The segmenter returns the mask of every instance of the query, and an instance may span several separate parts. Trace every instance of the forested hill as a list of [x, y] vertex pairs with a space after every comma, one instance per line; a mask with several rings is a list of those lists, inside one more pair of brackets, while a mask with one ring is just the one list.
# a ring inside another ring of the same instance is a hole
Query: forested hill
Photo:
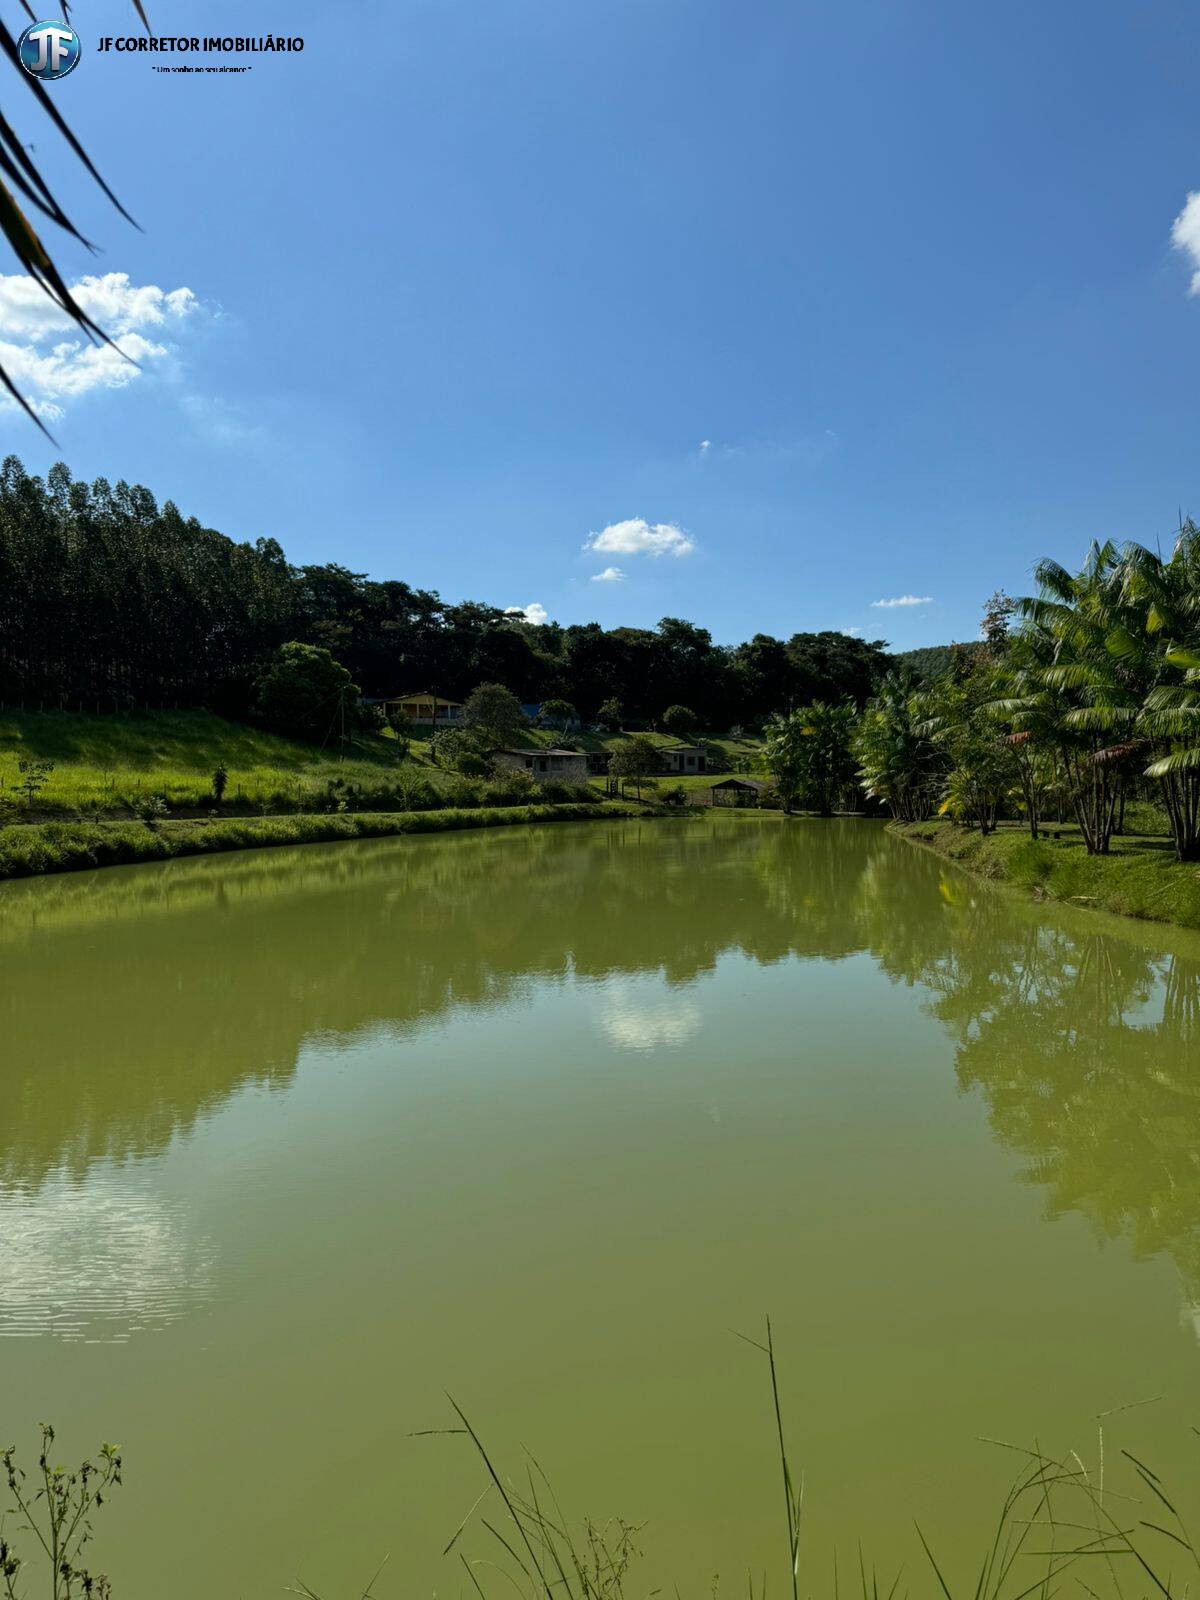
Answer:
[[883, 645], [832, 632], [794, 634], [786, 640], [759, 634], [737, 647], [715, 646], [708, 631], [679, 618], [664, 618], [656, 628], [534, 625], [483, 602], [450, 603], [400, 580], [371, 580], [336, 563], [293, 566], [273, 538], [240, 544], [184, 515], [170, 500], [160, 506], [147, 488], [75, 481], [61, 463], [43, 481], [10, 456], [0, 469], [0, 703], [103, 711], [159, 705], [205, 705], [237, 716], [247, 710], [262, 663], [283, 641], [296, 640], [325, 647], [348, 668], [364, 694], [379, 696], [426, 689], [459, 699], [482, 681], [501, 681], [526, 702], [561, 695], [588, 717], [614, 696], [628, 719], [654, 720], [671, 704], [686, 704], [708, 728], [757, 724], [768, 713], [819, 698], [864, 700], [890, 662]]
[[896, 668], [908, 671], [921, 682], [932, 682], [947, 671], [956, 650], [970, 652], [980, 648], [976, 642], [928, 646], [895, 653], [891, 659]]

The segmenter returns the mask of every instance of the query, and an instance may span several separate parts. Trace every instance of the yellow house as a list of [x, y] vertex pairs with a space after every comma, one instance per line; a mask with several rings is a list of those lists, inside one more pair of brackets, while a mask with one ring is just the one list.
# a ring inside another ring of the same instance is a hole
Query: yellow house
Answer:
[[414, 725], [432, 727], [449, 727], [457, 725], [461, 716], [462, 703], [438, 696], [431, 692], [427, 691], [386, 698], [383, 702], [385, 709], [401, 711]]

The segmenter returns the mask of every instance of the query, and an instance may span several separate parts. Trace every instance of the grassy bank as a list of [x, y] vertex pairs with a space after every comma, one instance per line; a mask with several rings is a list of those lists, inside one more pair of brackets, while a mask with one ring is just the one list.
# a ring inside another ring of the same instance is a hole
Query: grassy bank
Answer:
[[0, 828], [0, 880], [266, 847], [552, 822], [566, 822], [646, 814], [645, 808], [632, 804], [599, 802], [433, 810], [414, 812], [370, 812], [138, 822], [130, 821], [50, 822]]
[[1003, 825], [989, 837], [948, 822], [931, 821], [911, 824], [891, 824], [892, 832], [927, 846], [987, 878], [1030, 891], [1039, 896], [1141, 919], [1170, 923], [1189, 928], [1200, 928], [1200, 866], [1177, 864], [1168, 841], [1155, 837], [1124, 836], [1114, 839], [1109, 857], [1088, 856], [1076, 829], [1064, 828], [1053, 836], [1033, 841], [1023, 826]]

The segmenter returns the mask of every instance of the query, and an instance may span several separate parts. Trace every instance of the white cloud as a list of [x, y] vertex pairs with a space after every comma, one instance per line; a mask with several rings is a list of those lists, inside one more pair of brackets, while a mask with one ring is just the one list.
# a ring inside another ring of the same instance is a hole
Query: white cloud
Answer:
[[523, 607], [513, 606], [506, 608], [506, 615], [520, 618], [534, 625], [544, 625], [548, 620], [549, 614], [545, 607], [539, 603], [533, 602]]
[[839, 435], [832, 429], [827, 428], [816, 432], [783, 437], [745, 439], [739, 442], [717, 441], [707, 438], [701, 440], [696, 448], [695, 459], [728, 465], [764, 465], [770, 467], [812, 469], [819, 466], [841, 447]]
[[[115, 346], [94, 344], [81, 335], [75, 323], [48, 297], [31, 276], [0, 274], [0, 362], [39, 415], [54, 419], [63, 415], [62, 403], [97, 388], [122, 388], [138, 376], [140, 369], [169, 355], [169, 348], [157, 335], [172, 331], [197, 309], [197, 299], [188, 287], [166, 291], [155, 285], [134, 286], [126, 273], [85, 276], [70, 287], [78, 303], [112, 339]], [[4, 409], [11, 409], [15, 403], [7, 399]]]
[[665, 555], [680, 557], [693, 553], [695, 546], [694, 541], [676, 525], [669, 523], [649, 524], [644, 518], [634, 518], [608, 525], [601, 532], [590, 534], [583, 549], [605, 554], [628, 555], [645, 554], [656, 558]]
[[[1189, 257], [1193, 268], [1200, 269], [1200, 191], [1193, 191], [1188, 194], [1184, 207], [1173, 222], [1171, 235], [1173, 246]], [[1200, 293], [1200, 270], [1194, 270], [1189, 285], [1189, 294], [1194, 296]]]
[[614, 565], [610, 565], [598, 573], [593, 574], [590, 581], [609, 583], [618, 583], [624, 581], [625, 575], [622, 569]]
[[933, 597], [908, 594], [899, 597], [880, 599], [871, 603], [873, 607], [886, 609], [924, 605], [932, 603]]
[[858, 626], [847, 626], [839, 629], [840, 632], [851, 637], [862, 637], [864, 629]]

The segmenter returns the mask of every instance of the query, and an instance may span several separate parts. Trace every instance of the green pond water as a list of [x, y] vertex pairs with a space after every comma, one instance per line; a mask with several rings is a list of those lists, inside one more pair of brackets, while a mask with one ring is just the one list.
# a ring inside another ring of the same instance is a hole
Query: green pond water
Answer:
[[[785, 1585], [782, 1519], [765, 1364], [731, 1329], [758, 1336], [772, 1314], [795, 1462], [806, 1473], [805, 1590], [827, 1588], [834, 1547], [853, 1567], [859, 1538], [884, 1567], [919, 1573], [915, 1516], [957, 1575], [980, 1543], [1014, 1463], [981, 1435], [1095, 1454], [1101, 1412], [1109, 1461], [1127, 1444], [1188, 1495], [1199, 1486], [1200, 1171], [1200, 964], [1186, 937], [1002, 895], [869, 823], [726, 818], [509, 830], [268, 852], [8, 885], [0, 891], [0, 1438], [32, 1448], [38, 1418], [57, 1420], [63, 1458], [117, 1438], [127, 1454], [126, 1486], [99, 1522], [98, 1562], [133, 1600], [277, 1596], [298, 1574], [325, 1598], [356, 1593], [388, 1552], [379, 1596], [464, 1592], [463, 1568], [440, 1553], [484, 1482], [462, 1438], [411, 1436], [447, 1424], [452, 1392], [502, 1461], [515, 1469], [532, 1449], [571, 1513], [643, 1522], [644, 1582], [744, 1594], [748, 1566]], [[497, 1548], [472, 1524], [461, 1548], [490, 1558]]]

